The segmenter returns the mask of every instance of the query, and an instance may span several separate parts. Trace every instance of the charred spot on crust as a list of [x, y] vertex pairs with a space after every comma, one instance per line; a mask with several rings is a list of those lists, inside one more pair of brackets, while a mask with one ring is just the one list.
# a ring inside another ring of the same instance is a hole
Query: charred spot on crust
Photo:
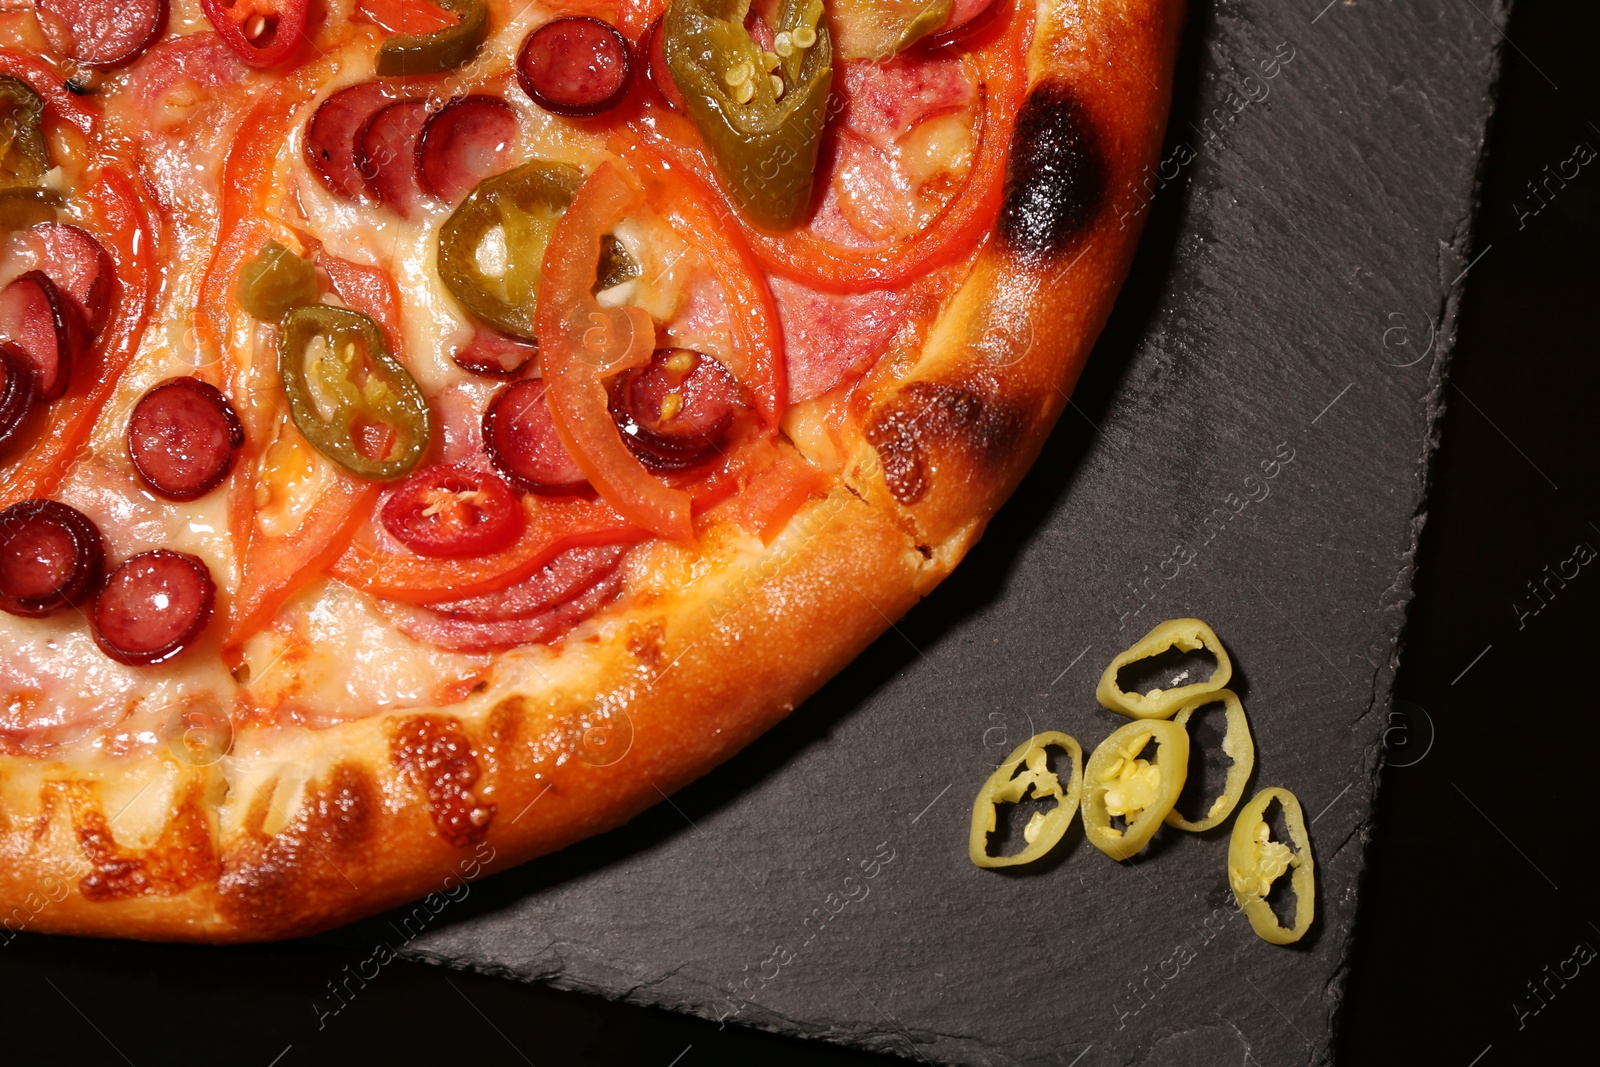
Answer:
[[203, 789], [198, 783], [190, 785], [154, 843], [145, 849], [128, 849], [118, 844], [101, 809], [81, 782], [69, 786], [69, 801], [75, 833], [90, 870], [78, 880], [80, 894], [88, 901], [107, 902], [149, 895], [178, 896], [198, 884], [215, 881], [220, 871], [208, 821], [199, 803]]
[[479, 803], [471, 790], [481, 776], [481, 768], [468, 738], [454, 718], [424, 715], [403, 719], [390, 733], [391, 760], [411, 785], [424, 793], [433, 822], [441, 837], [458, 848], [483, 840], [497, 807], [491, 803]]
[[278, 834], [236, 854], [230, 850], [219, 884], [218, 912], [234, 926], [282, 936], [316, 926], [331, 902], [348, 896], [352, 887], [343, 865], [371, 839], [379, 806], [378, 789], [370, 775], [358, 767], [342, 764], [335, 766], [297, 812], [292, 823]]
[[927, 491], [930, 464], [938, 459], [929, 453], [946, 448], [960, 450], [970, 461], [987, 466], [995, 465], [1013, 449], [1022, 436], [1025, 420], [1016, 409], [997, 400], [987, 391], [933, 382], [913, 382], [904, 387], [894, 401], [875, 415], [867, 426], [866, 436], [879, 455], [887, 488], [897, 501], [908, 507], [920, 501]]
[[1096, 130], [1081, 102], [1063, 79], [1051, 79], [1036, 86], [1019, 115], [1011, 146], [999, 232], [1004, 246], [1022, 261], [1035, 264], [1070, 251], [1091, 228], [1105, 202], [1106, 168]]

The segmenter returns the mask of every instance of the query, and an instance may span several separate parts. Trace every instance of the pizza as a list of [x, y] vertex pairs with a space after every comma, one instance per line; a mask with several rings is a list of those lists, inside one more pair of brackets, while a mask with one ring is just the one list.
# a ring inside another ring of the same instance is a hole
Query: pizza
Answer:
[[1183, 5], [1175, 0], [332, 0], [38, 0], [0, 5], [0, 908], [5, 930], [233, 942], [305, 935], [537, 856], [618, 825], [731, 756], [802, 702], [952, 571], [1039, 453], [1109, 312], [1137, 245], [1139, 216], [1113, 207], [1150, 177], [1162, 137]]

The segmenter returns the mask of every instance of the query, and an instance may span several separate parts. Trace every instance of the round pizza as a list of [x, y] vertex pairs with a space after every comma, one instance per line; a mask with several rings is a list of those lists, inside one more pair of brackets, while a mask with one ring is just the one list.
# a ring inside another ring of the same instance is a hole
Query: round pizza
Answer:
[[1144, 189], [1160, 149], [1183, 5], [1176, 0], [189, 0], [38, 0], [0, 4], [0, 915], [6, 929], [220, 942], [305, 935], [550, 851], [623, 822], [726, 759], [797, 706], [955, 568], [1040, 451], [1109, 312], [1136, 247]]

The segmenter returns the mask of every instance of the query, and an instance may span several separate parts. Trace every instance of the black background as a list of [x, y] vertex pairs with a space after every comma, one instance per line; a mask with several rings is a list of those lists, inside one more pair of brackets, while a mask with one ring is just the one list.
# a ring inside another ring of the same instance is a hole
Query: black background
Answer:
[[[1596, 479], [1600, 347], [1590, 326], [1600, 294], [1600, 160], [1536, 198], [1527, 183], [1544, 181], [1581, 141], [1600, 150], [1600, 7], [1591, 0], [1534, 0], [1514, 9], [1507, 48], [1463, 312], [1390, 732], [1391, 765], [1384, 771], [1338, 1040], [1330, 1056], [1342, 1063], [1527, 1064], [1594, 1050], [1586, 1025], [1600, 1000], [1600, 958], [1564, 981], [1555, 976], [1581, 942], [1600, 950], [1600, 914], [1592, 875], [1600, 703], [1586, 677], [1600, 633], [1600, 559], [1566, 582], [1551, 577], [1581, 542], [1600, 550]], [[555, 991], [397, 960], [322, 1031], [310, 1006], [325, 981], [366, 953], [348, 933], [286, 945], [221, 950], [22, 936], [0, 948], [0, 1017], [7, 1063], [281, 1062], [621, 1062], [684, 1066], [735, 1059], [776, 1065], [889, 1063], [886, 1059]]]

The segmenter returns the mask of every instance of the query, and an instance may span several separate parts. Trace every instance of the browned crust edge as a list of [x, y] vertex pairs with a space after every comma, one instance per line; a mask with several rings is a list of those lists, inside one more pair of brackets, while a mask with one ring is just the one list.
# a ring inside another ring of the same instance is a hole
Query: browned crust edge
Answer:
[[307, 935], [533, 858], [620, 824], [730, 757], [813, 693], [950, 572], [1030, 467], [1064, 406], [1126, 275], [1140, 233], [1112, 208], [1160, 151], [1183, 0], [1046, 0], [1029, 63], [1038, 131], [1072, 127], [1067, 143], [1017, 144], [1055, 167], [1082, 167], [1099, 187], [1092, 204], [1053, 202], [1036, 175], [1013, 173], [1008, 222], [991, 239], [912, 366], [881, 366], [855, 393], [843, 484], [802, 510], [770, 546], [722, 544], [682, 588], [601, 618], [568, 639], [562, 669], [512, 695], [439, 713], [378, 715], [329, 729], [249, 737], [221, 762], [199, 768], [162, 755], [126, 760], [0, 758], [0, 944], [22, 930], [152, 939], [233, 942]]

